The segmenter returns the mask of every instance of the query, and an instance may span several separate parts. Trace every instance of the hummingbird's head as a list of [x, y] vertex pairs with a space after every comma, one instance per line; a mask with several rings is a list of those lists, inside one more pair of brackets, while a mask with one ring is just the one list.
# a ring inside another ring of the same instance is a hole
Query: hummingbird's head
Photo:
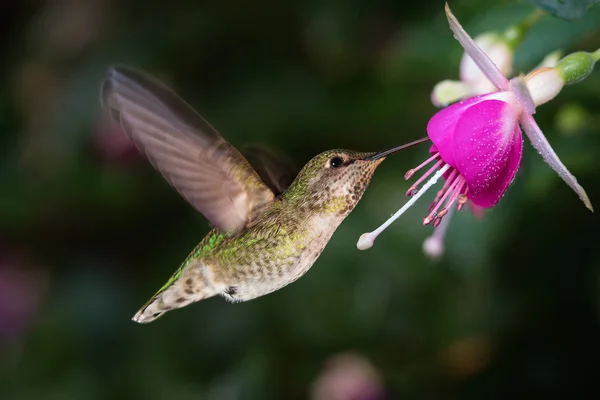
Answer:
[[375, 170], [387, 156], [411, 146], [429, 140], [427, 138], [380, 152], [372, 153], [358, 152], [340, 149], [326, 151], [316, 156], [306, 164], [288, 190], [284, 195], [288, 200], [297, 200], [301, 206], [314, 207], [332, 213], [347, 215], [360, 199], [368, 186]]

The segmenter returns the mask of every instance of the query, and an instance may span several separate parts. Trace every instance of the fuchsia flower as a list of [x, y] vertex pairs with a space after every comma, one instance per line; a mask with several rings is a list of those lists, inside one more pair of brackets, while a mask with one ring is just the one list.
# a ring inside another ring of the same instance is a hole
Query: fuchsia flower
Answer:
[[[461, 60], [459, 71], [460, 81], [444, 80], [435, 85], [431, 98], [434, 105], [438, 107], [447, 105], [466, 98], [497, 91], [498, 90], [488, 79], [465, 51]], [[543, 13], [538, 9], [518, 24], [507, 28], [503, 33], [489, 32], [480, 35], [474, 38], [475, 42], [505, 76], [511, 74], [515, 48], [522, 42], [530, 28], [539, 20]], [[456, 208], [449, 208], [449, 213], [440, 221], [434, 221], [440, 226], [436, 226], [432, 235], [426, 238], [423, 243], [423, 251], [430, 257], [436, 259], [442, 257], [444, 250], [444, 238], [448, 228], [452, 212]], [[546, 56], [536, 68], [549, 67], [554, 67], [562, 56], [562, 51], [554, 51]], [[486, 209], [467, 201], [467, 205], [476, 218], [482, 218]]]
[[[468, 53], [464, 52], [460, 64], [458, 81], [446, 79], [436, 84], [432, 92], [431, 99], [434, 106], [438, 107], [445, 106], [463, 99], [496, 91], [498, 90], [488, 79], [471, 58]], [[544, 13], [537, 10], [520, 22], [508, 28], [503, 32], [486, 32], [474, 38], [475, 42], [479, 47], [505, 76], [510, 74], [512, 70], [515, 49], [524, 39], [528, 31], [539, 19]], [[444, 237], [446, 233], [453, 208], [449, 208], [449, 214], [441, 222], [438, 220], [434, 221], [435, 228], [433, 234], [424, 240], [423, 247], [424, 253], [433, 258], [438, 258], [444, 253]], [[477, 217], [482, 218], [485, 209], [470, 202], [467, 202], [470, 210]], [[557, 58], [552, 65], [542, 65], [545, 66], [554, 66], [558, 60]], [[459, 207], [463, 207], [464, 203], [460, 203]]]
[[498, 91], [469, 98], [443, 109], [433, 116], [426, 127], [433, 144], [430, 150], [431, 157], [417, 167], [407, 172], [404, 178], [409, 179], [418, 171], [426, 167], [426, 172], [412, 185], [407, 194], [413, 196], [402, 208], [377, 230], [362, 235], [357, 244], [358, 249], [366, 249], [372, 246], [374, 239], [443, 176], [445, 183], [435, 198], [423, 223], [438, 226], [453, 206], [460, 210], [469, 199], [477, 207], [488, 208], [497, 204], [514, 178], [520, 163], [523, 145], [521, 127], [542, 157], [575, 192], [589, 209], [593, 210], [589, 198], [575, 178], [561, 162], [533, 118], [536, 106], [555, 98], [565, 84], [578, 82], [588, 76], [600, 55], [600, 50], [592, 54], [580, 52], [565, 57], [553, 68], [542, 68], [535, 70], [524, 78], [520, 76], [509, 81], [490, 59], [464, 30], [446, 4], [446, 12], [451, 29], [465, 51]]

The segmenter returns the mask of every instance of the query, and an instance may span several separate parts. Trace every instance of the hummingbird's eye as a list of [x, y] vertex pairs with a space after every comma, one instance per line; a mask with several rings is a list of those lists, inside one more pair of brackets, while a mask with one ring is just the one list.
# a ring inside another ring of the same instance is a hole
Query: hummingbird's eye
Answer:
[[331, 168], [338, 168], [342, 166], [344, 162], [342, 158], [335, 156], [337, 157], [334, 157], [330, 160], [330, 164]]

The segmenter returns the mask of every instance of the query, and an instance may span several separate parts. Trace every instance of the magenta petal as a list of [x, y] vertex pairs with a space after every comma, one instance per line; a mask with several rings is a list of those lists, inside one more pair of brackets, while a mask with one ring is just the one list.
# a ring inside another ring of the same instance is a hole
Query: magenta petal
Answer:
[[475, 204], [482, 207], [490, 207], [496, 204], [514, 177], [520, 161], [522, 150], [522, 138], [518, 122], [519, 115], [521, 111], [520, 107], [500, 100], [486, 100], [472, 106], [462, 114], [456, 126], [452, 140], [453, 144], [455, 165], [469, 186], [468, 198]]
[[454, 150], [453, 135], [458, 121], [464, 113], [470, 107], [485, 100], [491, 96], [497, 96], [497, 93], [489, 94], [472, 97], [453, 104], [437, 112], [429, 121], [427, 127], [428, 134], [433, 144], [440, 153], [444, 161], [451, 166], [456, 167], [454, 159]]
[[522, 135], [519, 126], [516, 126], [513, 137], [513, 141], [510, 146], [510, 150], [508, 154], [508, 160], [501, 175], [484, 191], [479, 194], [469, 192], [467, 197], [477, 206], [482, 207], [491, 207], [496, 205], [511, 183], [513, 181], [519, 166], [521, 160], [523, 145]]

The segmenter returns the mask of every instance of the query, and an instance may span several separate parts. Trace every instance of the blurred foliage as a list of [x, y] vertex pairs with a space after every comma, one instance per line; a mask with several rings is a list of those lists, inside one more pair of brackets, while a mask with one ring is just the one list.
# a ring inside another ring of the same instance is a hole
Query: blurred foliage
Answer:
[[569, 19], [576, 19], [580, 18], [593, 6], [598, 3], [598, 0], [527, 0], [531, 3], [560, 18]]
[[[327, 148], [378, 150], [423, 136], [428, 119], [435, 111], [428, 96], [437, 81], [457, 77], [461, 48], [453, 39], [443, 15], [443, 1], [254, 2], [245, 1], [174, 2], [49, 0], [41, 2], [10, 2], [0, 14], [5, 83], [0, 93], [2, 138], [0, 168], [0, 399], [284, 399], [328, 398], [320, 384], [346, 385], [343, 377], [363, 376], [364, 385], [382, 386], [368, 393], [390, 399], [496, 399], [538, 396], [548, 398], [598, 398], [600, 275], [599, 221], [528, 145], [522, 167], [503, 201], [480, 220], [462, 211], [451, 222], [445, 257], [436, 264], [421, 254], [422, 241], [432, 230], [420, 224], [427, 206], [423, 201], [383, 234], [371, 251], [359, 252], [354, 246], [360, 234], [375, 227], [404, 202], [404, 173], [427, 155], [427, 148], [413, 149], [386, 161], [378, 170], [362, 201], [338, 230], [316, 265], [300, 281], [272, 294], [246, 303], [229, 304], [218, 297], [178, 310], [149, 325], [137, 325], [129, 319], [173, 271], [208, 230], [207, 222], [173, 191], [100, 112], [98, 87], [109, 64], [132, 65], [158, 76], [175, 88], [236, 146], [261, 140], [287, 151], [300, 165]], [[595, 71], [585, 82], [565, 89], [556, 100], [539, 108], [535, 117], [562, 159], [596, 203], [600, 197], [599, 119], [600, 71]], [[515, 73], [526, 72], [552, 50], [594, 50], [600, 46], [600, 8], [595, 7], [578, 21], [569, 22], [545, 16], [531, 31], [516, 55]], [[451, 3], [454, 12], [471, 35], [514, 24], [534, 9], [525, 3], [458, 0]]]

